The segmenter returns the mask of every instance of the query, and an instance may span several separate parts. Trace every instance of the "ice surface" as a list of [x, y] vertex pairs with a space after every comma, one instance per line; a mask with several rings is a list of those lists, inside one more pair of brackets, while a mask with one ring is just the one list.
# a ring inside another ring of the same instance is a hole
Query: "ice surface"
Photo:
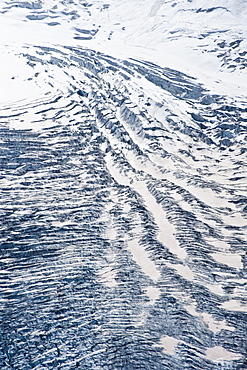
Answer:
[[74, 369], [91, 370], [169, 370], [194, 369], [199, 370], [246, 369], [246, 306], [247, 178], [246, 170], [247, 4], [243, 0], [183, 0], [173, 1], [149, 0], [69, 1], [37, 0], [31, 1], [1, 1], [0, 8], [0, 187], [1, 197], [0, 218], [0, 273], [1, 281], [0, 304], [0, 369], [70, 370]]

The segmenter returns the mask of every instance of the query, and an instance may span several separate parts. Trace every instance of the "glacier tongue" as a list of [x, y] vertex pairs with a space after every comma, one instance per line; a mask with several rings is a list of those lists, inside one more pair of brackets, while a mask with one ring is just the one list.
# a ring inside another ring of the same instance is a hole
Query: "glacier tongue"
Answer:
[[246, 250], [247, 236], [246, 151], [246, 80], [247, 52], [246, 39], [246, 3], [235, 0], [206, 2], [202, 0], [178, 1], [96, 1], [92, 2], [37, 0], [2, 2], [0, 10], [1, 88], [0, 101], [1, 217], [0, 230], [1, 282], [0, 305], [0, 368], [4, 370], [17, 369], [56, 369], [125, 370], [154, 369], [241, 370], [246, 368]]

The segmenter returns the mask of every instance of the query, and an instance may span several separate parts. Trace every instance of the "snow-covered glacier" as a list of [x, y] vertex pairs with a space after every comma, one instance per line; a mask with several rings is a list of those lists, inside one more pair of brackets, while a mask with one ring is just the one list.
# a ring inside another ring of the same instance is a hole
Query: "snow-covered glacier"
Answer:
[[246, 159], [247, 147], [247, 3], [243, 0], [143, 0], [101, 1], [59, 0], [11, 1], [0, 2], [0, 176], [1, 205], [0, 212], [0, 370], [37, 370], [164, 370], [247, 370], [247, 297], [246, 293], [247, 195]]

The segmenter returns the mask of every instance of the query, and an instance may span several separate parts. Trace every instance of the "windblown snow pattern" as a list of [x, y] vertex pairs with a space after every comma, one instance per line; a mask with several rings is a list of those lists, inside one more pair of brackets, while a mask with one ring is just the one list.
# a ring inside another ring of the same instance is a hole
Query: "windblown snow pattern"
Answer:
[[0, 370], [184, 370], [247, 370], [247, 297], [246, 293], [247, 241], [247, 188], [246, 165], [247, 141], [247, 3], [243, 0], [177, 0], [171, 1], [125, 0], [93, 1], [69, 0], [8, 1], [0, 3], [0, 190], [1, 194], [0, 227]]

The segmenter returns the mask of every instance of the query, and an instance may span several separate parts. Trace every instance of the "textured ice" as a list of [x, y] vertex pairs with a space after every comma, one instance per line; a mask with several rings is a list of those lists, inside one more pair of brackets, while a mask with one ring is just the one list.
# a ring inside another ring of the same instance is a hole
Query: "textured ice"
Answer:
[[91, 370], [183, 370], [242, 370], [247, 368], [246, 349], [247, 328], [246, 273], [247, 214], [246, 143], [247, 40], [246, 31], [247, 5], [241, 0], [211, 0], [147, 1], [70, 1], [37, 0], [33, 1], [2, 1], [0, 5], [0, 188], [1, 194], [0, 221], [0, 370], [7, 370], [70, 370], [74, 369]]

